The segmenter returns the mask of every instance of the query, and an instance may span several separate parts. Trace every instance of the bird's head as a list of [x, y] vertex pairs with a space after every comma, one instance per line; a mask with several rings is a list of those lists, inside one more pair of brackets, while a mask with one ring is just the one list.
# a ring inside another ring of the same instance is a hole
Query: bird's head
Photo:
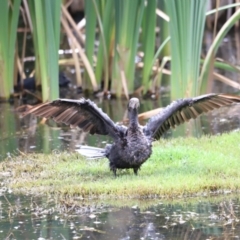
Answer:
[[138, 109], [140, 105], [139, 100], [138, 98], [131, 98], [129, 101], [128, 105], [128, 109], [131, 110], [136, 109], [137, 110]]

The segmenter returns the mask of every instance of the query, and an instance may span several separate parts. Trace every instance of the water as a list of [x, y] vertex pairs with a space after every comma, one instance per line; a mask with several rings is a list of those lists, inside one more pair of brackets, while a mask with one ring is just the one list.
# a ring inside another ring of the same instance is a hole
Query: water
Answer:
[[[137, 200], [129, 200], [131, 202], [115, 201], [114, 205], [110, 203], [100, 203], [78, 202], [78, 204], [70, 208], [64, 202], [58, 203], [54, 199], [37, 196], [31, 196], [15, 195], [2, 190], [0, 197], [0, 216], [1, 220], [0, 229], [0, 239], [72, 239], [134, 239], [190, 239], [239, 239], [240, 235], [240, 226], [239, 197], [229, 196], [217, 198], [207, 198], [183, 200], [174, 202], [170, 200], [167, 203], [160, 200], [143, 201]], [[122, 205], [116, 208], [116, 204]]]

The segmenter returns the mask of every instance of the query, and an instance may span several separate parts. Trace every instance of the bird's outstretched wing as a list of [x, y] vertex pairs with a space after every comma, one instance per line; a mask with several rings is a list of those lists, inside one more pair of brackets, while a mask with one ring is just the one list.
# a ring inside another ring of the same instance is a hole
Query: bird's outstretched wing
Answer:
[[156, 140], [158, 140], [163, 134], [165, 132], [169, 129], [188, 121], [193, 118], [194, 119], [203, 113], [225, 106], [229, 105], [233, 103], [240, 103], [240, 97], [236, 96], [221, 94], [208, 94], [202, 95], [197, 97], [181, 99], [173, 102], [165, 108], [159, 113], [151, 118], [149, 120], [143, 129], [145, 135]]
[[96, 106], [96, 104], [90, 100], [82, 99], [78, 100], [64, 99], [60, 99], [50, 102], [37, 105], [27, 109], [24, 113], [20, 111], [22, 117], [31, 113], [35, 115], [40, 117], [51, 118], [55, 121], [59, 123], [64, 123], [73, 127], [78, 127], [91, 134], [108, 135], [115, 139], [119, 137], [125, 131], [124, 127], [116, 125], [109, 117], [109, 116]]

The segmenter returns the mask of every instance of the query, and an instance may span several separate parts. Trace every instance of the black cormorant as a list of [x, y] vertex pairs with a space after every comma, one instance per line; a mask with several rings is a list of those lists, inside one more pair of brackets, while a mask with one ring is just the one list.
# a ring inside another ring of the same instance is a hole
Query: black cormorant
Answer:
[[152, 142], [159, 139], [167, 130], [183, 123], [193, 118], [194, 119], [201, 114], [221, 107], [240, 102], [240, 97], [222, 94], [207, 94], [196, 97], [177, 100], [173, 102], [156, 115], [150, 118], [145, 126], [139, 125], [138, 118], [138, 109], [140, 104], [138, 98], [131, 98], [128, 104], [128, 112], [129, 122], [128, 127], [122, 126], [114, 123], [107, 114], [97, 107], [95, 103], [90, 100], [83, 98], [79, 100], [61, 99], [35, 106], [25, 112], [24, 116], [31, 113], [37, 116], [48, 118], [52, 118], [54, 121], [64, 123], [71, 126], [80, 128], [92, 134], [109, 135], [113, 140], [113, 144], [109, 144], [103, 149], [98, 151], [98, 157], [108, 157], [110, 168], [116, 176], [116, 169], [127, 169], [132, 168], [136, 174], [143, 163], [151, 156], [152, 150]]

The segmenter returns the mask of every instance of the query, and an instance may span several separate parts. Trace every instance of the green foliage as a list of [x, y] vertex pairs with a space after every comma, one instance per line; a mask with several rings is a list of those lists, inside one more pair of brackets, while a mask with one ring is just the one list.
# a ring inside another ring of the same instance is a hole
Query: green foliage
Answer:
[[144, 17], [143, 26], [143, 33], [142, 31], [143, 37], [142, 36], [143, 42], [144, 62], [144, 66], [142, 76], [142, 84], [145, 88], [145, 92], [150, 89], [149, 88], [149, 83], [150, 75], [152, 71], [152, 61], [154, 56], [155, 42], [155, 38], [156, 18], [156, 14], [154, 14], [157, 4], [156, 0], [151, 0], [147, 2], [147, 4]]
[[104, 89], [105, 93], [108, 90], [109, 80], [110, 71], [109, 71], [111, 59], [110, 58], [111, 53], [112, 49], [113, 41], [111, 41], [111, 37], [113, 34], [114, 30], [114, 26], [112, 23], [114, 19], [114, 15], [112, 10], [114, 6], [114, 1], [110, 0], [111, 1], [106, 1], [104, 5], [104, 1], [100, 2], [102, 3], [102, 7], [104, 10], [100, 12], [95, 7], [97, 14], [98, 12], [98, 22], [101, 30], [100, 33], [101, 39], [100, 37], [100, 42], [97, 55], [97, 62], [95, 74], [96, 74], [96, 79], [100, 80], [104, 77]]
[[181, 97], [197, 96], [199, 87], [198, 84], [198, 80], [200, 64], [200, 57], [202, 45], [203, 32], [204, 28], [205, 20], [206, 6], [207, 0], [198, 1], [184, 0], [180, 1], [170, 0], [166, 0], [165, 3], [167, 7], [167, 12], [170, 18], [169, 26], [171, 39], [171, 95], [172, 99], [183, 98]]
[[14, 74], [14, 67], [15, 65], [14, 60], [15, 48], [17, 28], [19, 13], [19, 11], [21, 0], [13, 0], [11, 1], [0, 1], [0, 23], [1, 21], [0, 28], [0, 86], [1, 84], [0, 91], [0, 98], [7, 99], [10, 95], [12, 93], [14, 80], [13, 78]]
[[112, 172], [109, 171], [108, 159], [96, 160], [87, 160], [76, 154], [65, 153], [45, 155], [41, 154], [36, 154], [22, 155], [11, 159], [7, 159], [0, 164], [0, 172], [11, 172], [11, 176], [3, 178], [4, 184], [13, 189], [25, 192], [52, 193], [63, 196], [80, 196], [84, 198], [137, 198], [144, 197], [151, 198], [160, 197], [164, 198], [173, 197], [183, 197], [206, 194], [214, 192], [220, 193], [226, 190], [235, 191], [239, 190], [240, 182], [240, 175], [239, 171], [240, 165], [240, 155], [238, 143], [240, 142], [240, 136], [239, 132], [233, 132], [228, 134], [224, 134], [220, 136], [207, 136], [200, 138], [178, 138], [170, 140], [162, 140], [154, 144], [153, 150], [153, 154], [150, 159], [143, 164], [138, 176], [134, 175], [132, 170], [117, 171], [118, 178], [114, 177]]
[[[134, 80], [135, 76], [135, 58], [137, 54], [139, 43], [142, 44], [142, 48], [144, 52], [144, 57], [143, 80], [139, 83], [144, 85], [146, 90], [149, 84], [149, 80], [152, 69], [152, 61], [154, 56], [155, 40], [156, 13], [155, 15], [157, 1], [146, 1], [146, 6], [143, 0], [125, 1], [120, 1], [112, 0], [97, 2], [93, 0], [87, 3], [87, 6], [93, 4], [100, 32], [100, 42], [97, 54], [97, 63], [95, 71], [96, 77], [97, 80], [104, 79], [104, 91], [107, 91], [109, 78], [113, 80], [113, 91], [116, 92], [117, 96], [121, 96], [123, 92], [127, 95], [135, 90]], [[87, 50], [89, 45], [94, 46], [92, 41], [96, 41], [97, 35], [93, 40], [93, 33], [90, 38], [87, 35], [86, 48]], [[91, 22], [92, 18], [88, 24], [88, 19], [86, 22], [86, 29], [93, 29]], [[142, 25], [142, 34], [140, 29]]]
[[122, 92], [122, 87], [125, 83], [129, 92], [134, 92], [134, 81], [135, 63], [135, 59], [137, 51], [138, 41], [140, 28], [142, 21], [144, 10], [144, 0], [125, 1], [121, 1], [115, 0], [115, 19], [116, 23], [115, 36], [115, 52], [113, 66], [113, 70], [112, 79], [117, 92], [117, 95], [120, 96]]
[[43, 101], [52, 100], [58, 98], [59, 96], [58, 73], [59, 75], [58, 64], [58, 55], [60, 36], [60, 8], [61, 0], [49, 0], [37, 1], [31, 0], [28, 2], [33, 26], [33, 33], [35, 54], [36, 60], [35, 64], [37, 81], [40, 82], [41, 80], [42, 88], [42, 95]]
[[[174, 0], [134, 0], [130, 1], [108, 0], [90, 0], [85, 2], [85, 12], [86, 24], [85, 28], [86, 40], [82, 37], [82, 33], [77, 27], [67, 10], [67, 6], [61, 5], [61, 0], [44, 0], [40, 1], [31, 0], [23, 2], [24, 10], [22, 16], [27, 17], [33, 36], [35, 56], [35, 74], [38, 84], [42, 84], [43, 101], [54, 99], [58, 97], [58, 55], [60, 31], [60, 12], [62, 8], [63, 13], [61, 19], [64, 31], [70, 40], [72, 50], [78, 49], [79, 57], [74, 50], [73, 58], [79, 87], [82, 83], [79, 68], [80, 61], [85, 68], [85, 87], [89, 88], [91, 83], [93, 90], [97, 91], [102, 79], [104, 80], [104, 92], [108, 90], [109, 81], [112, 80], [112, 90], [120, 97], [123, 93], [127, 96], [135, 91], [135, 87], [142, 86], [145, 92], [151, 88], [156, 89], [160, 87], [162, 74], [167, 61], [171, 60], [171, 71], [164, 71], [171, 75], [171, 94], [173, 99], [197, 95], [205, 92], [209, 73], [209, 63], [226, 33], [239, 19], [239, 10], [226, 22], [212, 45], [204, 63], [199, 81], [200, 58], [205, 16], [232, 7], [240, 6], [238, 4], [231, 4], [213, 10], [206, 13], [206, 0], [199, 1], [185, 0], [178, 1]], [[0, 18], [1, 22], [0, 31], [0, 85], [0, 97], [8, 98], [13, 89], [15, 44], [20, 5], [21, 0], [0, 1]], [[136, 63], [135, 59], [140, 49], [144, 51], [142, 77], [136, 86]], [[160, 43], [156, 47], [156, 35], [155, 30], [156, 22], [160, 22]], [[171, 45], [171, 57], [168, 53], [169, 47], [168, 40]], [[162, 62], [157, 62], [160, 54]], [[153, 81], [149, 81], [152, 76], [156, 76]], [[167, 22], [170, 16], [170, 23]], [[78, 41], [79, 37], [82, 46]]]
[[[95, 34], [96, 28], [96, 24], [97, 16], [95, 11], [94, 10], [94, 5], [93, 1], [95, 0], [89, 0], [91, 1], [86, 1], [84, 5], [85, 5], [85, 10], [86, 26], [85, 31], [86, 29], [86, 42], [85, 47], [86, 55], [88, 59], [90, 64], [93, 66], [94, 64], [93, 58], [94, 54], [94, 47], [96, 38]], [[87, 85], [90, 81], [90, 79], [88, 75], [88, 72], [85, 72], [86, 83]]]

